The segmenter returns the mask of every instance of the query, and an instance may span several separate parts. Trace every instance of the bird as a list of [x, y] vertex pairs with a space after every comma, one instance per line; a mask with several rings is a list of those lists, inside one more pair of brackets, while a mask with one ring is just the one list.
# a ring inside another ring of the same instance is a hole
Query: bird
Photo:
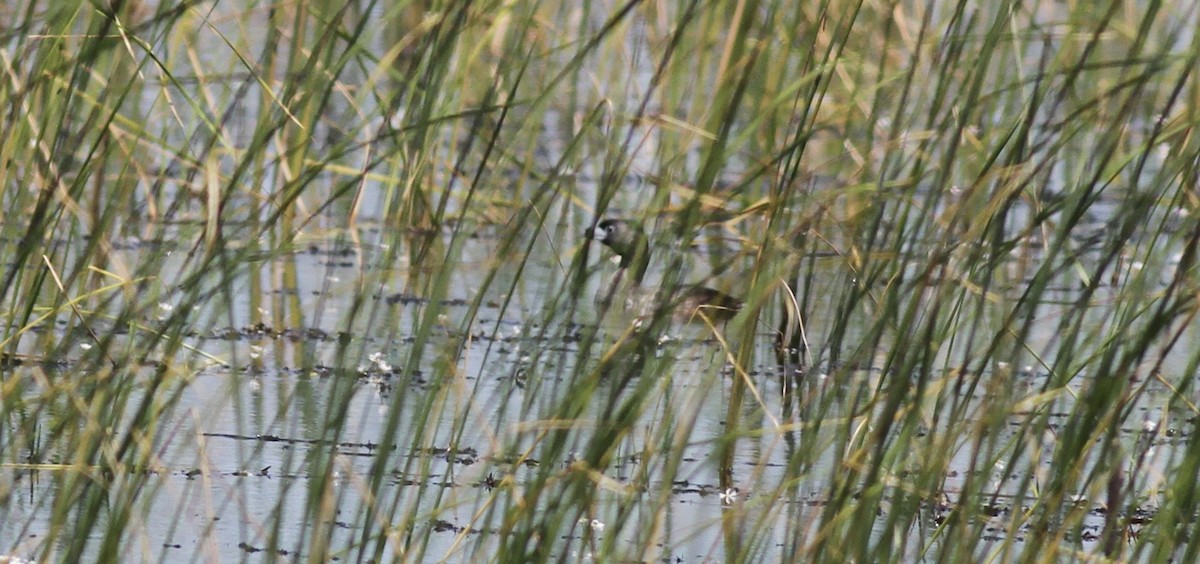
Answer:
[[606, 288], [602, 287], [596, 301], [603, 305], [608, 305], [616, 298], [623, 299], [625, 310], [632, 310], [640, 319], [652, 314], [659, 308], [658, 293], [667, 297], [666, 303], [672, 306], [672, 317], [678, 321], [688, 322], [707, 321], [713, 323], [725, 322], [733, 318], [743, 307], [742, 300], [715, 289], [704, 286], [694, 285], [685, 286], [674, 292], [663, 292], [642, 285], [650, 263], [650, 247], [648, 239], [639, 222], [631, 220], [615, 219], [605, 219], [585, 231], [585, 239], [598, 241], [615, 253], [620, 259], [619, 268], [612, 281]]

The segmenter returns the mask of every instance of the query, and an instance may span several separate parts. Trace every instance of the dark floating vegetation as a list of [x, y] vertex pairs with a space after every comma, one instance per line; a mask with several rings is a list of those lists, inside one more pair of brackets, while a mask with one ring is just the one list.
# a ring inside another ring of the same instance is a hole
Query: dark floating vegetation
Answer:
[[[0, 517], [0, 562], [240, 561], [785, 562], [1199, 561], [1200, 390], [1200, 191], [1200, 9], [1188, 2], [609, 2], [222, 2], [59, 1], [0, 6], [0, 206]], [[723, 314], [672, 319], [673, 298], [725, 296]], [[601, 225], [639, 226], [633, 239], [588, 245]]]

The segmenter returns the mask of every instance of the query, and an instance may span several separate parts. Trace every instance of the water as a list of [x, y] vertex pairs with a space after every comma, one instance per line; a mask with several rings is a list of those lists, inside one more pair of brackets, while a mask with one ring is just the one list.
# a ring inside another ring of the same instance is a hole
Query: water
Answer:
[[[792, 384], [770, 361], [771, 332], [757, 334], [760, 363], [744, 376], [733, 373], [720, 343], [703, 327], [672, 327], [656, 349], [654, 362], [667, 362], [666, 376], [650, 382], [636, 376], [628, 388], [616, 389], [617, 375], [600, 381], [581, 417], [566, 422], [555, 419], [556, 410], [580, 383], [570, 377], [578, 362], [596, 363], [606, 347], [581, 357], [579, 334], [598, 323], [590, 296], [601, 275], [597, 274], [576, 304], [577, 321], [542, 328], [538, 300], [554, 294], [571, 256], [542, 254], [528, 264], [507, 308], [502, 295], [485, 295], [475, 322], [464, 333], [462, 323], [482, 281], [478, 275], [499, 243], [487, 236], [467, 239], [447, 297], [436, 304], [403, 290], [412, 268], [377, 269], [388, 248], [355, 247], [336, 237], [260, 266], [265, 307], [295, 311], [301, 322], [274, 311], [251, 311], [244, 278], [236, 282], [229, 307], [195, 310], [196, 318], [209, 321], [186, 342], [220, 363], [192, 355], [175, 403], [158, 418], [145, 484], [124, 529], [127, 558], [144, 560], [271, 557], [304, 558], [313, 528], [327, 526], [335, 555], [349, 557], [362, 531], [364, 500], [372, 476], [381, 479], [378, 494], [406, 534], [415, 531], [424, 557], [463, 559], [498, 546], [497, 524], [485, 508], [531, 482], [544, 465], [566, 471], [602, 424], [605, 406], [640, 388], [650, 399], [599, 475], [597, 502], [576, 529], [571, 551], [624, 550], [651, 524], [662, 539], [660, 557], [702, 561], [720, 554], [728, 524], [765, 522], [753, 537], [757, 554], [777, 558], [796, 537], [812, 535], [829, 500], [828, 479], [839, 459], [829, 448], [854, 409], [856, 390], [877, 389], [888, 381], [875, 363], [836, 382], [819, 369], [804, 376], [800, 411], [785, 409], [782, 390]], [[5, 479], [6, 518], [0, 526], [6, 552], [41, 557], [56, 493], [54, 452], [29, 452], [33, 465], [14, 464]], [[912, 405], [934, 433], [946, 433], [945, 401], [965, 401], [968, 414], [981, 411], [1002, 387], [1016, 397], [1035, 397], [1048, 373], [1030, 365], [980, 377], [972, 392], [952, 371], [932, 376], [925, 400]], [[968, 475], [994, 482], [995, 510], [1003, 516], [1029, 502], [1011, 496], [1024, 471], [1007, 476], [1002, 465], [978, 467], [965, 443], [958, 442], [944, 484], [944, 502], [928, 507], [931, 528], [955, 506], [957, 493]], [[1161, 393], [1148, 393], [1134, 406], [1147, 424], [1120, 429], [1123, 442], [1155, 445], [1143, 468], [1151, 478], [1167, 470], [1172, 451], [1190, 436], [1190, 426], [1160, 411]], [[1023, 458], [1050, 459], [1055, 432], [1085, 380], [1076, 378], [1062, 394], [1045, 435], [1017, 438], [1029, 412], [1017, 410], [1008, 416], [1010, 433], [996, 440], [1029, 442]], [[744, 429], [758, 430], [739, 439], [726, 481], [717, 470], [734, 378], [742, 378], [753, 387], [738, 407]], [[33, 401], [43, 382], [73, 377], [73, 358], [56, 365], [25, 364], [11, 369], [6, 378], [26, 381], [25, 396]], [[417, 346], [412, 328], [433, 304], [442, 311], [415, 373], [404, 375]], [[544, 434], [565, 424], [574, 430], [573, 447], [565, 459], [540, 459]], [[662, 480], [661, 437], [685, 433], [678, 472]], [[312, 523], [304, 506], [315, 488], [324, 488], [329, 522]], [[155, 370], [147, 365], [124, 408], [137, 405]], [[807, 326], [811, 340], [821, 339], [825, 309], [813, 308]], [[346, 315], [365, 279], [373, 283], [358, 316]], [[789, 461], [811, 448], [818, 453], [799, 475]], [[1053, 347], [1053, 332], [1037, 332], [1029, 343], [1046, 351]], [[648, 502], [666, 495], [668, 512], [646, 511]], [[1079, 492], [1078, 504], [1100, 506], [1092, 492]], [[351, 369], [337, 369], [339, 353], [358, 360]], [[296, 270], [295, 286], [277, 283], [288, 268]], [[1096, 513], [1088, 530], [1098, 536], [1105, 515]], [[617, 321], [602, 342], [610, 343], [625, 329]], [[156, 314], [170, 316], [175, 307], [164, 301]], [[402, 545], [393, 539], [385, 550], [394, 557]], [[394, 435], [387, 434], [389, 416], [398, 416]], [[634, 476], [649, 486], [630, 490]], [[117, 477], [112, 489], [119, 492], [127, 477]], [[559, 253], [577, 252], [573, 244], [562, 244]], [[619, 516], [632, 499], [633, 513]], [[953, 424], [974, 424], [972, 415]], [[822, 259], [836, 271], [835, 257]], [[1010, 533], [997, 529], [994, 541]]]

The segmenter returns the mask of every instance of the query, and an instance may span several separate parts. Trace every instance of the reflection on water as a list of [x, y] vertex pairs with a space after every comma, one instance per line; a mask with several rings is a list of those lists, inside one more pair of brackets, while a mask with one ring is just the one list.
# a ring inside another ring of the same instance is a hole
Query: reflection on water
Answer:
[[[193, 357], [197, 370], [179, 390], [178, 404], [159, 419], [145, 494], [125, 528], [137, 559], [281, 557], [303, 558], [314, 529], [327, 530], [332, 547], [355, 547], [372, 515], [363, 496], [377, 496], [397, 529], [386, 550], [399, 550], [398, 539], [417, 539], [420, 552], [430, 559], [496, 549], [505, 523], [487, 507], [502, 496], [519, 494], [545, 468], [566, 472], [576, 464], [621, 397], [638, 392], [647, 398], [632, 430], [618, 437], [607, 467], [596, 470], [596, 503], [574, 528], [571, 559], [599, 549], [621, 552], [624, 539], [638, 538], [651, 523], [662, 540], [660, 558], [707, 559], [723, 553], [729, 520], [762, 527], [754, 538], [759, 553], [778, 559], [796, 539], [812, 536], [831, 497], [829, 477], [843, 464], [833, 446], [848, 428], [859, 433], [873, 407], [862, 399], [900, 375], [882, 373], [882, 357], [848, 371], [820, 365], [801, 376], [773, 365], [774, 335], [762, 324], [755, 343], [757, 363], [745, 375], [731, 369], [727, 350], [706, 326], [674, 326], [653, 341], [645, 362], [667, 368], [657, 380], [615, 372], [598, 380], [579, 417], [562, 421], [559, 410], [583, 385], [573, 375], [579, 362], [594, 363], [629, 329], [620, 322], [597, 322], [589, 287], [573, 303], [575, 318], [546, 318], [537, 304], [561, 288], [573, 249], [559, 247], [527, 265], [509, 303], [499, 294], [483, 295], [473, 324], [465, 322], [482, 280], [473, 276], [498, 243], [480, 236], [465, 242], [456, 274], [442, 298], [419, 297], [405, 285], [413, 274], [401, 263], [382, 268], [388, 251], [328, 240], [261, 265], [262, 298], [195, 312], [197, 330], [188, 341], [205, 355]], [[992, 481], [985, 510], [1001, 517], [1028, 505], [1031, 500], [1013, 497], [1018, 485], [1049, 460], [1058, 424], [1070, 411], [1075, 381], [1060, 396], [1041, 437], [1024, 434], [1028, 411], [1010, 412], [1006, 435], [987, 439], [1026, 444], [1020, 459], [981, 467], [966, 444], [954, 444], [938, 500], [926, 500], [930, 529], [953, 513], [966, 479]], [[934, 375], [911, 407], [926, 434], [948, 433], [945, 421], [970, 426], [997, 397], [1035, 398], [1049, 377], [1043, 369], [1004, 366], [983, 376], [947, 371]], [[67, 471], [56, 454], [30, 445], [5, 477], [6, 511], [0, 534], [13, 554], [36, 556], [56, 495], [50, 474]], [[1137, 404], [1146, 426], [1120, 429], [1120, 438], [1143, 456], [1140, 471], [1158, 476], [1188, 433], [1157, 407], [1159, 393], [1148, 393]], [[73, 360], [58, 364], [25, 363], [11, 368], [6, 377], [26, 380], [26, 396], [37, 397], [40, 381], [72, 377]], [[727, 471], [719, 471], [735, 380], [748, 385], [737, 407], [740, 427]], [[571, 429], [566, 457], [542, 458], [548, 429]], [[819, 360], [822, 334], [828, 303], [818, 303], [808, 315], [807, 331]], [[679, 437], [678, 467], [664, 478], [662, 437]], [[314, 487], [324, 491], [328, 523], [307, 522]], [[429, 308], [436, 308], [436, 330], [423, 336], [414, 329]], [[1096, 510], [1081, 541], [1095, 540], [1104, 524], [1104, 512]], [[582, 336], [598, 328], [601, 342], [584, 356]], [[1080, 492], [1078, 502], [1091, 510], [1102, 505], [1090, 492]], [[996, 526], [989, 539], [1028, 534]], [[140, 373], [141, 387], [157, 376], [152, 362]], [[903, 485], [905, 475], [887, 476], [890, 485]], [[394, 435], [385, 435], [391, 417], [397, 418]], [[830, 259], [830, 280], [836, 280], [837, 262]], [[51, 423], [53, 413], [32, 414]], [[419, 365], [409, 364], [422, 346]]]

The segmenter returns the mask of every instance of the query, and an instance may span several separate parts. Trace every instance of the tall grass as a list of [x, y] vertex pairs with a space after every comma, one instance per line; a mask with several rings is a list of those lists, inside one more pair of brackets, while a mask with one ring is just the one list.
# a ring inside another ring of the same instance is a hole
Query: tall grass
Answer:
[[[1185, 3], [653, 2], [117, 2], [33, 2], [0, 9], [0, 176], [4, 181], [0, 429], [1, 554], [51, 560], [287, 558], [316, 561], [661, 559], [824, 560], [1196, 559], [1197, 392], [1196, 301], [1197, 9]], [[745, 313], [724, 326], [679, 327], [658, 314], [639, 324], [592, 304], [604, 253], [581, 238], [603, 216], [633, 216], [650, 226], [661, 285], [704, 280], [745, 297]]]

